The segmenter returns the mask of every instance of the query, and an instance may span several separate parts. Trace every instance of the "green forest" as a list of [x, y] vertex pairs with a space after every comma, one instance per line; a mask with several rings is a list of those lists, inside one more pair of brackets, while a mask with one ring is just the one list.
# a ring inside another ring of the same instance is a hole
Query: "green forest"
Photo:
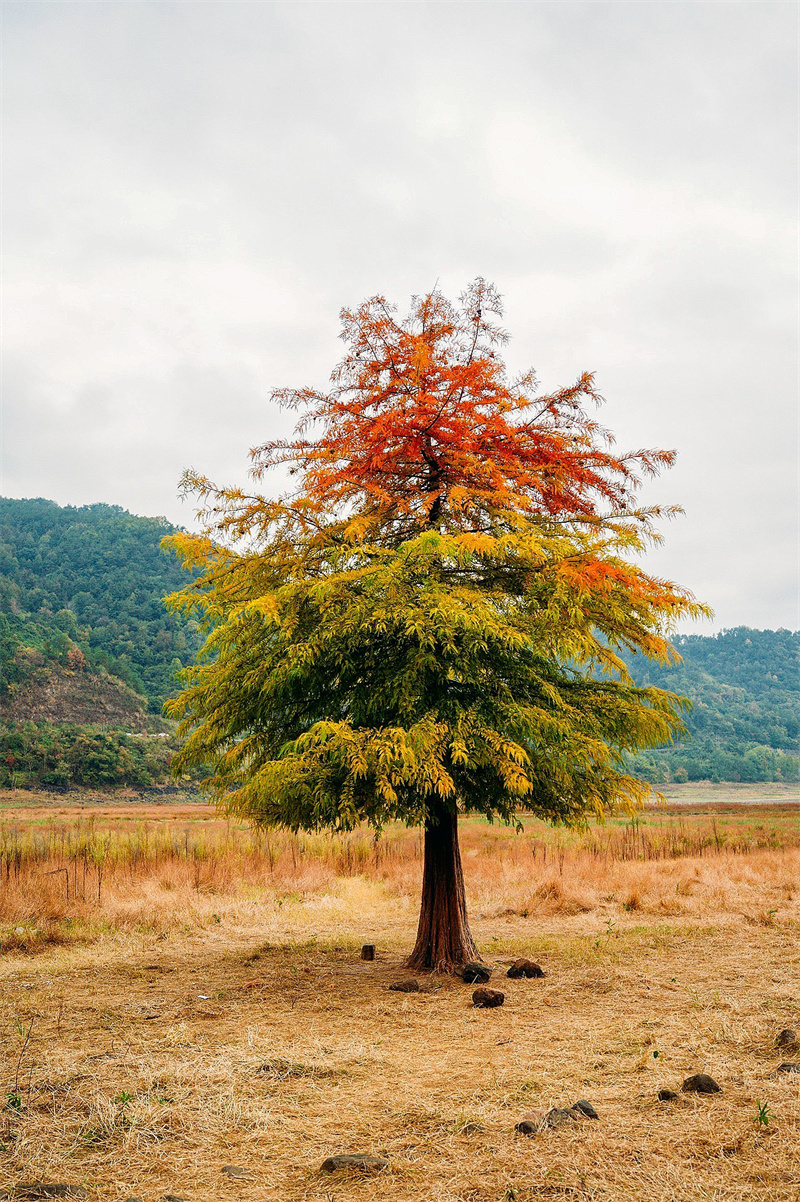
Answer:
[[[194, 660], [202, 639], [196, 624], [166, 610], [162, 597], [185, 584], [185, 575], [175, 559], [160, 548], [161, 539], [175, 529], [163, 518], [137, 517], [116, 506], [61, 507], [49, 500], [0, 499], [0, 697], [7, 715], [19, 691], [56, 671], [107, 675], [122, 682], [141, 698], [141, 707], [154, 717], [177, 687], [177, 672]], [[640, 776], [656, 784], [690, 780], [761, 781], [797, 779], [800, 724], [800, 632], [739, 628], [708, 636], [686, 635], [675, 640], [683, 661], [671, 668], [631, 658], [628, 665], [638, 684], [665, 688], [688, 697], [694, 705], [686, 720], [690, 735], [676, 744], [631, 757], [630, 766]], [[173, 740], [168, 736], [74, 724], [66, 713], [62, 722], [5, 721], [0, 732], [0, 784], [24, 783], [48, 786], [146, 784], [167, 779]]]
[[164, 701], [176, 688], [176, 673], [195, 658], [200, 642], [196, 624], [171, 614], [163, 606], [163, 596], [185, 584], [185, 575], [175, 558], [161, 550], [160, 540], [175, 529], [164, 519], [137, 517], [118, 507], [102, 504], [63, 508], [48, 500], [0, 499], [0, 655], [3, 690], [25, 679], [38, 658], [31, 651], [65, 664], [78, 650], [92, 670], [105, 669], [138, 693], [151, 713], [160, 713]]
[[747, 781], [797, 780], [798, 776], [798, 736], [800, 732], [800, 632], [759, 630], [741, 627], [710, 636], [684, 635], [674, 641], [683, 661], [671, 667], [629, 658], [629, 667], [638, 684], [663, 688], [689, 698], [693, 707], [686, 717], [689, 736], [672, 746], [647, 752], [630, 759], [637, 774], [656, 784], [690, 780]]

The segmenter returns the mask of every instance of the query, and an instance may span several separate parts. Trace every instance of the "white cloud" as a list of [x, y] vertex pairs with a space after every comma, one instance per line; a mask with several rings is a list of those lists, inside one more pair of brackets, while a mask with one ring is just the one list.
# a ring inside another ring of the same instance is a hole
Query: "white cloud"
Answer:
[[507, 297], [512, 363], [535, 366], [546, 387], [594, 368], [608, 401], [605, 417], [623, 445], [676, 445], [681, 455], [677, 468], [647, 492], [688, 509], [651, 562], [716, 606], [719, 624], [795, 625], [796, 471], [796, 9], [786, 5], [647, 4], [111, 5], [6, 3], [5, 190], [5, 327], [3, 491], [76, 503], [101, 499], [187, 521], [174, 487], [189, 463], [220, 479], [244, 478], [248, 448], [291, 423], [265, 401], [276, 383], [324, 383], [339, 354], [337, 309], [378, 290], [404, 304], [437, 280], [452, 295], [479, 272], [495, 280]]

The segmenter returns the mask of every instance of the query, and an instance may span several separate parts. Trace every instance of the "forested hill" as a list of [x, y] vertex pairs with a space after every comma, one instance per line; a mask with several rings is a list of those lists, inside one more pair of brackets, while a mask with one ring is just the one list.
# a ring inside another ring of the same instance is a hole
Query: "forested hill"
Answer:
[[[113, 723], [109, 717], [85, 717], [95, 692], [81, 674], [110, 673], [139, 695], [152, 715], [159, 713], [164, 699], [176, 690], [176, 671], [194, 660], [201, 640], [196, 624], [167, 612], [161, 598], [185, 584], [186, 577], [175, 558], [160, 550], [160, 540], [174, 529], [162, 518], [143, 518], [106, 504], [63, 508], [50, 501], [0, 499], [0, 691], [5, 694], [7, 720], [16, 722], [14, 698], [32, 721]], [[632, 765], [638, 774], [658, 783], [687, 779], [756, 780], [797, 779], [800, 724], [800, 633], [740, 628], [712, 636], [682, 636], [676, 642], [684, 661], [670, 669], [631, 658], [630, 665], [637, 683], [656, 685], [689, 697], [694, 707], [687, 720], [693, 738], [634, 758]], [[115, 725], [128, 730], [139, 729], [126, 691], [112, 691], [109, 683], [100, 699], [103, 714], [119, 712]], [[54, 719], [51, 712], [61, 698], [80, 698], [81, 706], [66, 699], [61, 708], [76, 710]]]
[[694, 705], [686, 720], [691, 736], [670, 747], [637, 756], [632, 762], [639, 773], [660, 784], [674, 780], [756, 780], [798, 779], [798, 738], [800, 734], [800, 632], [759, 630], [741, 627], [710, 636], [685, 635], [674, 640], [683, 662], [669, 668], [630, 656], [628, 662], [637, 684], [658, 686], [689, 698]]
[[196, 625], [166, 611], [161, 598], [186, 583], [186, 576], [176, 559], [160, 549], [160, 540], [174, 529], [165, 519], [138, 517], [118, 507], [102, 504], [64, 508], [50, 501], [0, 498], [0, 687], [8, 696], [49, 663], [67, 668], [83, 662], [88, 671], [104, 669], [142, 696], [150, 712], [159, 713], [164, 700], [176, 689], [175, 671], [194, 660], [200, 642]]

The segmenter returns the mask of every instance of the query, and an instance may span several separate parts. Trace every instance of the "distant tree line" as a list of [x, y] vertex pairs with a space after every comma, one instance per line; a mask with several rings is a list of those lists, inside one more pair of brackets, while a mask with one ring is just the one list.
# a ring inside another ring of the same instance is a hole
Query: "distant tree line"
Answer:
[[140, 735], [113, 729], [67, 724], [52, 725], [43, 723], [24, 722], [0, 728], [0, 788], [41, 788], [58, 790], [74, 787], [95, 787], [148, 786], [169, 780], [171, 762], [176, 750], [176, 741], [170, 736]]

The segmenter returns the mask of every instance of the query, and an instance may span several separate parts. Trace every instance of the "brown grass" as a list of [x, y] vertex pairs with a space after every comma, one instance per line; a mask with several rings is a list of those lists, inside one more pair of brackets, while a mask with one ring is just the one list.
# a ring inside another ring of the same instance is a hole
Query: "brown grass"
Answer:
[[[392, 829], [378, 844], [364, 831], [343, 837], [255, 836], [197, 806], [43, 806], [6, 808], [0, 821], [0, 993], [1, 1087], [19, 1100], [0, 1114], [0, 1184], [57, 1179], [85, 1184], [91, 1199], [155, 1201], [168, 1192], [199, 1202], [221, 1199], [321, 1202], [332, 1199], [456, 1202], [527, 1202], [535, 1198], [602, 1199], [606, 1202], [726, 1202], [800, 1197], [800, 1076], [776, 1075], [778, 1030], [800, 1026], [800, 822], [792, 806], [647, 812], [639, 819], [571, 836], [531, 822], [521, 836], [476, 822], [464, 823], [463, 848], [473, 930], [508, 1000], [496, 1011], [473, 1011], [468, 987], [453, 979], [423, 978], [420, 995], [388, 992], [413, 941], [420, 872], [418, 833]], [[528, 1138], [513, 1134], [524, 1111], [568, 1104], [581, 1096], [594, 1102], [602, 1118]], [[387, 1155], [390, 1167], [375, 1178], [319, 1174], [321, 1160], [339, 1150]], [[705, 1069], [722, 1084], [722, 1094], [658, 1104], [656, 1091]], [[548, 974], [544, 981], [506, 980], [503, 965], [523, 952], [541, 960]], [[376, 963], [361, 963], [357, 949], [367, 936], [380, 949]], [[252, 1173], [247, 1183], [221, 1175], [223, 1164], [242, 1165]], [[772, 1115], [766, 1126], [755, 1122], [758, 1102]]]

